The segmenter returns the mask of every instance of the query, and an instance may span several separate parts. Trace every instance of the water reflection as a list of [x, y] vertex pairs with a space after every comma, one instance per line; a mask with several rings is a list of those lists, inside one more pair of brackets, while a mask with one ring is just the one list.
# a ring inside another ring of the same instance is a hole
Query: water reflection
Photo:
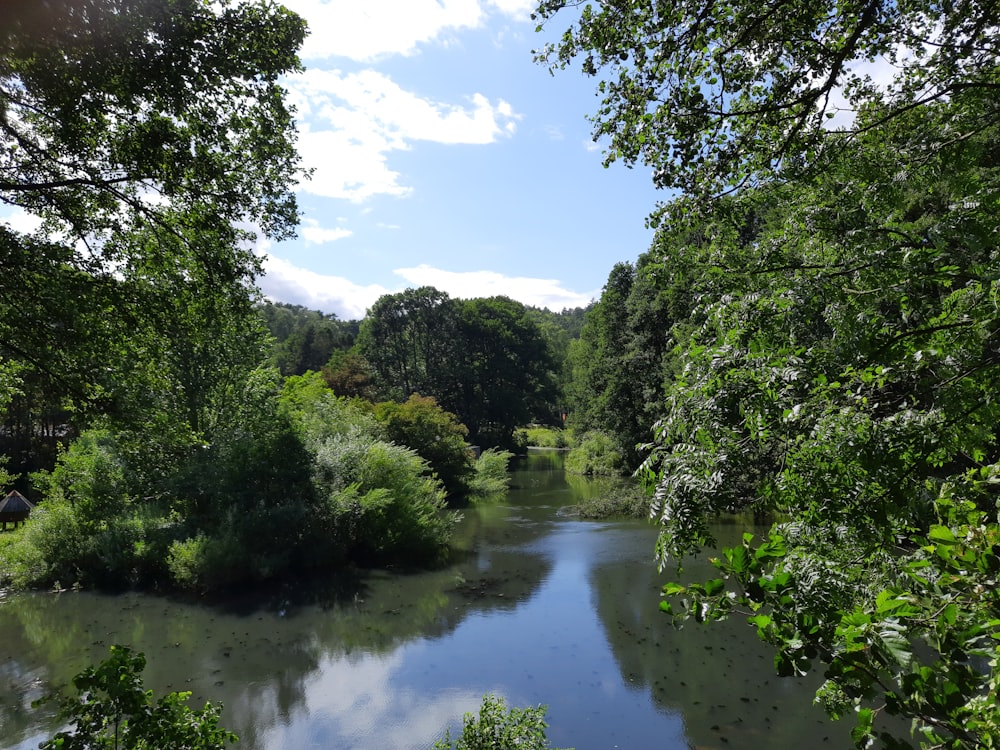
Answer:
[[179, 602], [136, 594], [109, 596], [86, 593], [43, 594], [9, 597], [0, 607], [0, 748], [30, 748], [54, 730], [51, 714], [30, 710], [30, 701], [53, 684], [65, 683], [80, 669], [105, 657], [110, 643], [124, 643], [147, 654], [146, 682], [153, 690], [191, 690], [198, 705], [208, 699], [225, 703], [223, 723], [241, 735], [241, 748], [425, 748], [479, 704], [483, 692], [500, 692], [514, 705], [549, 704], [550, 738], [555, 745], [587, 748], [807, 746], [828, 734], [801, 684], [774, 679], [769, 657], [746, 626], [674, 631], [656, 608], [660, 580], [651, 559], [654, 530], [640, 522], [579, 522], [564, 510], [594, 485], [565, 482], [557, 454], [536, 454], [519, 467], [510, 496], [498, 504], [466, 510], [459, 537], [466, 553], [448, 569], [416, 574], [382, 571], [334, 578], [325, 586], [306, 590], [291, 587], [254, 597], [222, 602]]

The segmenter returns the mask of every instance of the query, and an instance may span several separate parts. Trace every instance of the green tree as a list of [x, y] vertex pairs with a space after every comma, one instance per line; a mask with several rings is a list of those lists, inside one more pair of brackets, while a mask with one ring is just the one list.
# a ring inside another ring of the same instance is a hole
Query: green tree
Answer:
[[[880, 735], [891, 748], [903, 741], [880, 733], [877, 719], [883, 712], [912, 718], [930, 746], [971, 747], [997, 741], [1000, 713], [982, 698], [995, 689], [1000, 602], [991, 583], [1000, 567], [996, 549], [997, 406], [991, 395], [1000, 384], [995, 350], [997, 257], [995, 203], [999, 194], [993, 130], [946, 144], [953, 126], [977, 115], [978, 102], [963, 96], [946, 104], [915, 110], [852, 149], [844, 147], [835, 168], [821, 178], [747, 192], [735, 202], [765, 218], [752, 242], [741, 243], [735, 227], [722, 232], [720, 215], [705, 268], [707, 286], [678, 363], [682, 375], [670, 387], [651, 466], [660, 478], [654, 506], [664, 526], [659, 548], [665, 562], [707, 542], [705, 516], [750, 506], [791, 520], [717, 558], [722, 577], [701, 586], [667, 588], [685, 600], [684, 611], [706, 620], [741, 610], [777, 650], [776, 665], [783, 674], [809, 670], [818, 656], [829, 678], [819, 697], [834, 715], [857, 711], [859, 747]], [[928, 140], [923, 159], [914, 164], [907, 148], [917, 139]]]
[[[663, 527], [657, 551], [664, 566], [712, 542], [704, 520], [714, 514], [749, 508], [772, 513], [779, 519], [769, 532], [717, 555], [718, 578], [698, 584], [666, 586], [665, 611], [705, 621], [741, 613], [775, 649], [777, 671], [790, 675], [822, 666], [827, 680], [817, 696], [833, 716], [854, 714], [857, 747], [994, 747], [1000, 739], [1000, 714], [996, 702], [1000, 608], [996, 477], [999, 473], [997, 391], [998, 170], [996, 102], [998, 11], [993, 5], [915, 2], [690, 4], [609, 2], [582, 10], [578, 23], [547, 53], [560, 65], [580, 54], [587, 72], [606, 71], [595, 132], [611, 136], [610, 158], [651, 165], [658, 183], [687, 191], [660, 209], [650, 267], [670, 286], [687, 277], [689, 293], [671, 293], [673, 350], [666, 363], [670, 373], [648, 466], [657, 484], [653, 508]], [[896, 77], [881, 88], [863, 79], [861, 63], [881, 55], [895, 63]], [[892, 736], [881, 724], [883, 714], [912, 719], [916, 737]], [[823, 127], [835, 94], [845, 96], [853, 117]], [[539, 11], [545, 19], [567, 2], [543, 2]]]
[[553, 360], [545, 338], [526, 307], [510, 298], [499, 296], [463, 301], [461, 308], [460, 336], [462, 356], [460, 368], [459, 398], [452, 408], [467, 426], [473, 439], [488, 445], [511, 447], [515, 428], [532, 420], [552, 413], [557, 406]]
[[[584, 73], [598, 78], [599, 109], [592, 118], [595, 138], [609, 138], [606, 162], [644, 163], [652, 169], [657, 186], [678, 188], [691, 195], [706, 195], [765, 180], [777, 172], [796, 173], [821, 166], [840, 142], [827, 123], [841, 108], [854, 115], [873, 102], [880, 106], [880, 117], [846, 126], [853, 133], [874, 129], [914, 107], [932, 103], [972, 89], [985, 93], [995, 89], [1000, 11], [993, 3], [950, 4], [929, 0], [902, 2], [874, 0], [804, 2], [735, 0], [720, 4], [689, 0], [616, 0], [584, 4], [575, 0], [541, 0], [533, 16], [541, 27], [566, 8], [583, 6], [569, 30], [535, 54], [553, 69], [568, 67], [577, 57]], [[884, 59], [894, 70], [892, 83], [880, 89], [862, 64]]]
[[383, 402], [375, 405], [374, 413], [390, 442], [410, 448], [429, 464], [429, 468], [440, 480], [450, 495], [462, 495], [468, 491], [468, 482], [473, 472], [473, 460], [466, 439], [469, 431], [453, 414], [442, 409], [433, 398], [413, 394], [405, 403]]
[[134, 654], [125, 646], [112, 646], [110, 657], [96, 667], [86, 669], [72, 679], [77, 695], [62, 698], [60, 716], [72, 725], [71, 729], [62, 731], [40, 745], [43, 750], [159, 750], [166, 748], [184, 748], [192, 750], [220, 750], [237, 741], [236, 735], [218, 726], [221, 707], [207, 702], [201, 710], [193, 710], [187, 706], [190, 692], [172, 692], [155, 701], [152, 691], [145, 690], [142, 684], [141, 673], [146, 663], [143, 654]]
[[489, 694], [484, 696], [478, 715], [468, 714], [464, 715], [462, 732], [458, 740], [453, 742], [449, 730], [443, 740], [436, 742], [431, 750], [507, 750], [514, 747], [529, 750], [545, 750], [550, 747], [545, 732], [547, 725], [544, 720], [546, 707], [540, 706], [525, 708], [508, 708], [503, 698]]
[[545, 339], [530, 312], [523, 305], [505, 297], [454, 301], [445, 294], [428, 286], [381, 297], [362, 322], [357, 347], [371, 367], [378, 391], [398, 402], [415, 393], [430, 396], [468, 427], [471, 440], [489, 445], [510, 446], [515, 427], [534, 417], [551, 413], [556, 401], [552, 358]]
[[358, 339], [358, 348], [371, 367], [383, 396], [402, 402], [414, 393], [434, 396], [445, 408], [452, 409], [456, 366], [460, 360], [456, 306], [447, 294], [431, 287], [421, 287], [383, 296], [377, 300], [361, 324]]
[[[167, 279], [190, 282], [218, 308], [239, 305], [249, 296], [260, 263], [251, 248], [252, 225], [274, 239], [290, 235], [297, 220], [291, 184], [299, 175], [293, 115], [284, 102], [279, 77], [299, 69], [296, 53], [305, 33], [303, 21], [283, 8], [264, 2], [208, 4], [195, 0], [60, 0], [48, 4], [9, 2], [2, 8], [0, 79], [0, 201], [43, 221], [37, 232], [18, 232], [6, 223], [0, 229], [0, 358], [21, 363], [24, 375], [41, 383], [47, 403], [60, 408], [70, 401], [79, 418], [111, 412], [132, 375], [147, 376], [141, 351], [150, 340], [134, 333], [163, 329], [163, 297], [150, 307], [152, 289]], [[188, 356], [188, 364], [164, 363], [190, 379], [182, 386], [187, 395], [205, 392], [204, 375], [213, 365], [207, 361], [197, 365]], [[206, 347], [193, 342], [190, 328], [185, 334], [191, 354]]]

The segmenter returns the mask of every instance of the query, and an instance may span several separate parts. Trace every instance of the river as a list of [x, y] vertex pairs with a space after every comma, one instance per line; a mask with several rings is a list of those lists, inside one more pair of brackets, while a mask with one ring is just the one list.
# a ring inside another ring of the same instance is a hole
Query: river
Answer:
[[[245, 750], [429, 748], [448, 726], [458, 731], [463, 713], [477, 710], [484, 692], [501, 694], [511, 706], [546, 704], [551, 744], [576, 750], [848, 747], [849, 726], [829, 724], [811, 700], [817, 681], [776, 678], [770, 649], [758, 643], [753, 629], [738, 621], [676, 630], [658, 609], [659, 576], [652, 558], [656, 530], [643, 521], [583, 521], [569, 510], [584, 494], [603, 490], [599, 484], [563, 475], [560, 453], [534, 451], [517, 466], [511, 492], [502, 502], [466, 509], [456, 539], [465, 552], [451, 567], [431, 572], [377, 571], [349, 576], [333, 571], [325, 584], [281, 589], [223, 601], [180, 601], [138, 593], [111, 595], [82, 592], [7, 595], [0, 603], [0, 750], [34, 748], [57, 729], [50, 709], [32, 709], [31, 701], [106, 656], [110, 644], [121, 643], [147, 654], [146, 685], [155, 691], [189, 690], [197, 706], [208, 700], [224, 703], [222, 724], [237, 733]], [[739, 530], [720, 526], [720, 535], [736, 540]]]

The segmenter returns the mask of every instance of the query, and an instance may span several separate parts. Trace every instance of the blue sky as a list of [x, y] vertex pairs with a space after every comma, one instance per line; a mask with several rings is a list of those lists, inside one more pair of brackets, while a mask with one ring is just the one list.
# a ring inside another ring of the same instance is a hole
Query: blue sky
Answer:
[[602, 167], [601, 145], [592, 143], [587, 115], [596, 109], [595, 84], [575, 69], [553, 75], [532, 60], [532, 50], [560, 34], [570, 19], [539, 34], [530, 18], [531, 0], [285, 0], [285, 5], [305, 18], [311, 30], [301, 55], [307, 70], [284, 81], [298, 114], [300, 153], [314, 176], [297, 187], [303, 223], [296, 241], [259, 244], [267, 268], [260, 287], [273, 300], [300, 304], [348, 319], [359, 319], [380, 295], [427, 284], [460, 298], [505, 294], [526, 304], [558, 310], [585, 305], [597, 297], [614, 263], [634, 259], [648, 248], [652, 235], [643, 222], [659, 197], [645, 168]]

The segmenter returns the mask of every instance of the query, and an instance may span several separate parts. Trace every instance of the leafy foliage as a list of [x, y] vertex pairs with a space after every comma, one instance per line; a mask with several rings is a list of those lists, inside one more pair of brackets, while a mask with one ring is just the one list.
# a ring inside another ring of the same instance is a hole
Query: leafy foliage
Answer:
[[461, 736], [456, 741], [452, 741], [449, 730], [444, 739], [435, 743], [432, 750], [506, 750], [510, 748], [526, 748], [530, 750], [544, 750], [550, 747], [545, 735], [546, 724], [544, 718], [546, 709], [543, 705], [532, 708], [508, 708], [503, 698], [488, 693], [483, 699], [478, 716], [465, 714]]
[[583, 434], [577, 441], [577, 445], [570, 450], [565, 461], [565, 470], [569, 473], [585, 476], [619, 476], [627, 472], [627, 466], [614, 441], [607, 434], [595, 431]]
[[72, 725], [71, 729], [62, 731], [39, 746], [45, 750], [160, 750], [164, 748], [186, 748], [192, 750], [221, 750], [238, 739], [236, 735], [218, 726], [221, 707], [208, 703], [198, 711], [187, 707], [190, 692], [172, 692], [155, 701], [152, 692], [143, 688], [141, 674], [146, 662], [143, 654], [134, 654], [125, 646], [112, 646], [109, 658], [97, 666], [86, 669], [72, 680], [78, 694], [60, 699], [61, 717]]
[[357, 347], [370, 366], [376, 384], [383, 394], [399, 402], [415, 393], [435, 398], [444, 409], [455, 414], [468, 429], [472, 441], [489, 446], [511, 447], [514, 428], [529, 421], [537, 413], [550, 413], [556, 396], [553, 371], [554, 365], [545, 339], [527, 308], [505, 297], [459, 301], [429, 286], [379, 298], [361, 325]]
[[[798, 2], [737, 0], [706, 4], [699, 0], [615, 1], [585, 4], [574, 0], [541, 0], [533, 16], [542, 26], [567, 7], [584, 6], [560, 40], [536, 52], [537, 59], [559, 70], [578, 60], [583, 73], [598, 78], [599, 109], [593, 117], [595, 139], [610, 138], [605, 163], [623, 160], [630, 165], [640, 161], [653, 169], [655, 184], [702, 196], [765, 181], [776, 173], [799, 174], [824, 167], [842, 144], [827, 123], [844, 109], [852, 116], [874, 101], [880, 106], [880, 117], [844, 126], [859, 135], [909, 111], [912, 106], [942, 101], [972, 89], [984, 94], [995, 88], [1000, 12], [991, 2], [960, 5], [923, 0], [900, 3], [887, 0]], [[865, 64], [883, 58], [895, 71], [894, 79], [883, 90], [877, 87]]]
[[[547, 54], [560, 65], [582, 54], [586, 72], [609, 70], [595, 132], [612, 137], [610, 157], [651, 164], [657, 183], [686, 190], [653, 217], [659, 229], [645, 266], [673, 311], [667, 321], [673, 346], [662, 362], [667, 377], [645, 468], [657, 487], [652, 508], [662, 527], [657, 554], [666, 566], [709, 544], [707, 517], [739, 510], [778, 519], [766, 536], [718, 553], [715, 580], [666, 586], [664, 610], [703, 622], [740, 613], [776, 648], [775, 666], [783, 675], [823, 668], [827, 681], [817, 697], [834, 716], [854, 713], [856, 746], [994, 747], [998, 743], [997, 670], [1000, 612], [997, 591], [998, 358], [996, 352], [1000, 183], [996, 101], [998, 11], [992, 6], [915, 3], [744, 3], [605, 3], [584, 8], [576, 24]], [[858, 65], [880, 55], [895, 63], [895, 79], [877, 88]], [[914, 737], [893, 736], [879, 719], [894, 714], [913, 721]], [[852, 116], [823, 127], [835, 95], [844, 95]], [[571, 3], [542, 2], [541, 18]]]
[[405, 403], [385, 402], [374, 405], [374, 414], [389, 440], [397, 444], [410, 448], [428, 463], [429, 467], [442, 483], [449, 494], [462, 494], [468, 489], [467, 483], [473, 472], [473, 460], [466, 438], [468, 431], [454, 415], [442, 409], [433, 398], [414, 394]]
[[319, 371], [328, 365], [333, 356], [344, 353], [353, 345], [358, 329], [358, 321], [338, 321], [335, 315], [309, 310], [301, 306], [282, 303], [265, 302], [258, 308], [274, 340], [269, 361], [284, 375], [301, 375], [308, 371]]
[[198, 0], [60, 0], [48, 4], [6, 3], [2, 11], [0, 85], [0, 201], [41, 222], [35, 232], [16, 231], [10, 223], [0, 227], [0, 360], [15, 363], [14, 376], [1, 381], [9, 450], [19, 471], [52, 466], [55, 444], [100, 416], [155, 423], [175, 406], [197, 434], [207, 402], [232, 385], [229, 358], [242, 343], [253, 347], [255, 337], [216, 336], [221, 331], [243, 330], [260, 262], [250, 247], [254, 226], [275, 239], [289, 235], [297, 219], [291, 184], [299, 175], [293, 115], [284, 102], [279, 78], [300, 68], [296, 52], [305, 34], [304, 22], [280, 6], [262, 2], [204, 4]]
[[509, 464], [513, 454], [507, 451], [492, 448], [481, 452], [474, 465], [474, 474], [469, 483], [470, 494], [478, 498], [495, 496], [504, 493], [508, 490], [511, 480], [511, 476], [509, 472]]

